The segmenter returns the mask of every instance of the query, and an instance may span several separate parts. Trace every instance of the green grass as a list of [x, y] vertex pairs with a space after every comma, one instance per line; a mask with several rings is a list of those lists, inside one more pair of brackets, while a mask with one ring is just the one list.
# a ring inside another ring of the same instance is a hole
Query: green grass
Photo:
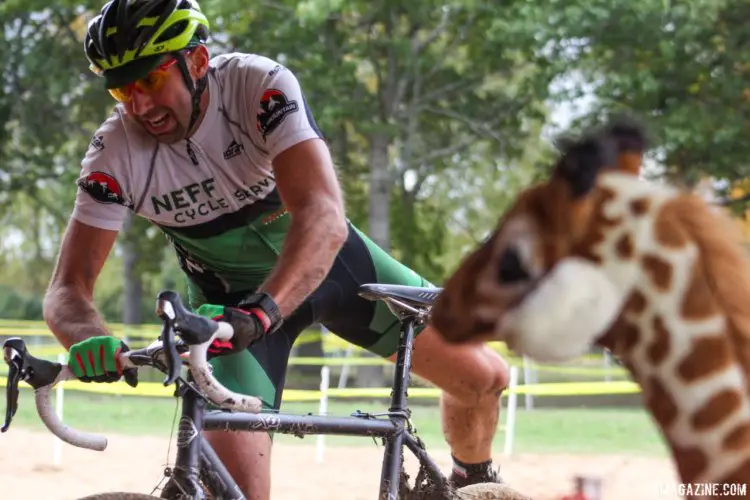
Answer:
[[[648, 415], [641, 410], [596, 408], [564, 409], [536, 409], [529, 411], [519, 408], [517, 412], [514, 451], [539, 453], [552, 452], [572, 453], [665, 455], [665, 447]], [[173, 426], [177, 406], [175, 400], [169, 399], [122, 396], [101, 396], [70, 392], [65, 392], [64, 422], [74, 428], [97, 433], [115, 433], [131, 435], [152, 435], [168, 437]], [[445, 448], [438, 406], [412, 404], [413, 422], [419, 435], [429, 448]], [[36, 413], [32, 392], [23, 388], [19, 400], [19, 408], [9, 432], [16, 426], [44, 431], [43, 425]], [[387, 406], [371, 402], [329, 400], [328, 415], [347, 416], [357, 409], [366, 412], [382, 412]], [[299, 414], [318, 413], [318, 403], [286, 403], [281, 407], [285, 412]], [[366, 445], [374, 443], [371, 438], [328, 436], [326, 441], [331, 445]], [[301, 439], [290, 436], [278, 435], [275, 441], [284, 443], [315, 444], [315, 437], [311, 436]], [[499, 428], [494, 445], [496, 450], [503, 450], [504, 428]], [[505, 408], [501, 420], [501, 425], [505, 424]]]

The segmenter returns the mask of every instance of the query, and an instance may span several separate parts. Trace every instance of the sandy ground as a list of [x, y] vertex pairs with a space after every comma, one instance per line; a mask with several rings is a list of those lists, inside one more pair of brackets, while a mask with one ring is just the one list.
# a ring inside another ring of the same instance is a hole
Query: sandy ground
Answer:
[[[168, 440], [162, 438], [109, 435], [109, 448], [103, 452], [94, 452], [63, 445], [61, 468], [53, 468], [53, 437], [45, 433], [28, 431], [17, 427], [0, 436], [0, 499], [5, 500], [67, 500], [102, 491], [132, 491], [148, 493], [159, 480], [166, 460]], [[505, 460], [498, 451], [497, 461], [502, 464], [502, 475], [511, 485], [538, 500], [555, 499], [571, 490], [573, 476], [580, 474], [598, 475], [603, 479], [605, 500], [641, 500], [677, 498], [663, 491], [664, 486], [674, 485], [675, 477], [670, 463], [665, 460], [639, 457], [558, 455], [517, 455]], [[315, 463], [315, 446], [279, 444], [274, 447], [273, 499], [348, 500], [374, 500], [377, 496], [382, 448], [373, 444], [369, 446], [326, 448], [323, 464]], [[449, 458], [446, 452], [437, 449], [434, 453], [437, 462], [447, 470]], [[409, 471], [416, 471], [412, 457], [408, 454], [407, 465]]]

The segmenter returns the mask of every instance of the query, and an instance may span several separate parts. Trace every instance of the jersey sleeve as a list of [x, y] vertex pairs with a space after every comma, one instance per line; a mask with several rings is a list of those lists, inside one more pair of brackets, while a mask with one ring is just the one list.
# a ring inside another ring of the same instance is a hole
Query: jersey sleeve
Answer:
[[270, 59], [262, 58], [262, 62], [258, 68], [264, 70], [263, 78], [259, 80], [261, 84], [256, 86], [252, 91], [256, 108], [254, 112], [255, 123], [253, 128], [258, 135], [258, 139], [265, 146], [271, 159], [291, 146], [312, 138], [323, 138], [311, 111], [306, 102], [302, 88], [297, 78], [293, 72]]
[[78, 188], [72, 214], [73, 218], [85, 224], [103, 229], [119, 231], [122, 227], [128, 211], [133, 205], [132, 197], [128, 193], [129, 184], [126, 174], [130, 171], [127, 145], [119, 117], [115, 114], [103, 123], [95, 133], [82, 161], [80, 174], [76, 182]]

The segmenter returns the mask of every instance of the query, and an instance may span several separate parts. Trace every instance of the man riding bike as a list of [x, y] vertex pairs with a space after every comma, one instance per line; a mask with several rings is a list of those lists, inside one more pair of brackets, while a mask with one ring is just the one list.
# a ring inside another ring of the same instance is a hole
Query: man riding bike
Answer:
[[[129, 211], [147, 219], [167, 235], [188, 280], [190, 306], [199, 313], [232, 322], [241, 340], [231, 345], [214, 344], [212, 363], [216, 378], [230, 389], [261, 397], [267, 409], [279, 409], [290, 350], [299, 333], [318, 322], [340, 337], [393, 361], [399, 340], [399, 322], [381, 301], [371, 302], [358, 296], [358, 285], [373, 282], [422, 286], [429, 283], [387, 254], [348, 221], [331, 156], [293, 71], [272, 60], [256, 54], [234, 53], [210, 57], [206, 45], [209, 23], [195, 0], [111, 0], [89, 24], [84, 49], [94, 71], [118, 102], [109, 118], [100, 125], [82, 161], [75, 206], [61, 246], [54, 274], [45, 298], [44, 313], [48, 325], [70, 354], [69, 367], [85, 381], [111, 382], [124, 377], [132, 386], [138, 383], [133, 373], [122, 373], [115, 355], [128, 347], [108, 332], [92, 301], [95, 282]], [[451, 480], [458, 486], [500, 480], [491, 461], [491, 445], [498, 421], [500, 392], [507, 386], [507, 365], [498, 354], [484, 345], [450, 346], [433, 327], [427, 326], [416, 336], [412, 370], [442, 389], [441, 405], [444, 431], [454, 464]], [[206, 432], [206, 436], [248, 498], [270, 498], [270, 434]]]

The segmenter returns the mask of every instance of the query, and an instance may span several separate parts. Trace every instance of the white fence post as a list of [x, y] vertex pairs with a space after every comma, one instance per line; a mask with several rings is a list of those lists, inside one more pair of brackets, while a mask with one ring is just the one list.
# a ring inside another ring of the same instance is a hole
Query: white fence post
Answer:
[[611, 354], [609, 350], [605, 349], [603, 352], [603, 362], [605, 373], [605, 379], [604, 377], [605, 382], [611, 382], [612, 378], [611, 369], [612, 365], [612, 361]]
[[[527, 356], [523, 356], [524, 382], [525, 386], [526, 385], [534, 384], [536, 381], [534, 375], [534, 369], [531, 360], [529, 360]], [[525, 409], [529, 410], [533, 409], [533, 395], [527, 392], [524, 397], [525, 401]]]
[[510, 371], [509, 391], [508, 400], [508, 404], [506, 420], [506, 428], [504, 448], [504, 453], [508, 458], [512, 453], [517, 402], [517, 396], [516, 391], [518, 384], [518, 366], [511, 366]]
[[[324, 365], [321, 369], [321, 380], [320, 389], [321, 393], [319, 414], [324, 416], [327, 412], [327, 393], [329, 385], [330, 371], [329, 367]], [[325, 436], [321, 434], [317, 436], [316, 462], [319, 464], [323, 463], [324, 458], [325, 440]]]
[[[58, 418], [63, 422], [63, 414], [64, 392], [63, 388], [64, 382], [59, 382], [56, 387], [56, 413]], [[58, 468], [61, 466], [62, 440], [55, 436], [54, 435], [53, 462], [54, 468]], [[63, 365], [66, 363], [65, 354], [59, 353], [57, 357], [57, 362]]]
[[348, 361], [343, 364], [340, 374], [338, 384], [338, 388], [341, 389], [346, 388], [348, 380], [350, 369], [350, 362], [352, 358], [353, 352], [353, 346], [348, 346], [346, 351], [345, 358]]

